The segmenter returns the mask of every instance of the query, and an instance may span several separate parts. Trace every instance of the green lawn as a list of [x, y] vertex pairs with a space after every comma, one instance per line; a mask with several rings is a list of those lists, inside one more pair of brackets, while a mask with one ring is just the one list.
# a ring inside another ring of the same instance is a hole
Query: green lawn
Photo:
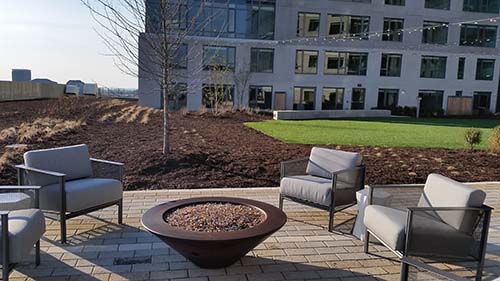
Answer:
[[481, 129], [483, 137], [479, 148], [487, 148], [486, 144], [491, 128], [500, 125], [500, 120], [439, 119], [423, 118], [419, 119], [413, 118], [369, 118], [367, 119], [335, 120], [280, 121], [270, 121], [246, 123], [246, 125], [285, 142], [303, 144], [334, 144], [402, 147], [429, 147], [452, 148], [464, 148], [464, 130], [472, 127]]

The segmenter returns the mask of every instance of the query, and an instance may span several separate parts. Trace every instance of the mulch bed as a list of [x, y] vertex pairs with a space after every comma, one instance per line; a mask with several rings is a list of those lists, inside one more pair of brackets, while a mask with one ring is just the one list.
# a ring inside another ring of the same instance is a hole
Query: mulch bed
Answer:
[[166, 215], [164, 219], [167, 224], [184, 230], [198, 232], [226, 232], [237, 231], [251, 228], [261, 223], [265, 219], [265, 214], [257, 209], [249, 206], [226, 203], [205, 203], [182, 207], [174, 210]]
[[[312, 146], [287, 144], [244, 126], [244, 122], [269, 119], [269, 116], [241, 113], [229, 113], [221, 117], [215, 117], [209, 114], [201, 116], [194, 114], [183, 115], [179, 113], [171, 114], [170, 138], [173, 152], [166, 156], [162, 154], [162, 113], [158, 111], [151, 113], [146, 123], [141, 120], [141, 113], [136, 120], [128, 108], [135, 104], [128, 102], [111, 107], [100, 106], [110, 101], [92, 98], [84, 99], [69, 98], [57, 100], [0, 103], [0, 130], [18, 125], [22, 122], [31, 122], [39, 117], [48, 117], [65, 120], [83, 120], [82, 126], [75, 130], [70, 130], [48, 138], [30, 140], [23, 142], [30, 150], [82, 143], [88, 144], [93, 157], [124, 162], [126, 167], [125, 182], [126, 190], [240, 187], [278, 186], [280, 161], [302, 158], [308, 155]], [[367, 170], [366, 183], [371, 184], [423, 183], [429, 173], [440, 173], [461, 181], [494, 181], [500, 179], [500, 155], [485, 150], [398, 148], [333, 145], [328, 147], [362, 153]], [[7, 150], [6, 145], [13, 144], [13, 140], [0, 142], [0, 184], [14, 184], [16, 180], [15, 170], [12, 165], [22, 162], [22, 154], [16, 151], [7, 165], [1, 165], [1, 157]], [[110, 114], [115, 117], [106, 119], [102, 117]]]

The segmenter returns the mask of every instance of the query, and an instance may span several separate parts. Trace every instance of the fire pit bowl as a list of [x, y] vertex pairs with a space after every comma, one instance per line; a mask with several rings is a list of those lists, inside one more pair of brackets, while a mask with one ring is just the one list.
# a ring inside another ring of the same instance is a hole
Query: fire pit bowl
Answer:
[[[148, 210], [142, 217], [142, 223], [145, 228], [192, 262], [202, 268], [219, 268], [226, 267], [233, 264], [268, 237], [281, 228], [286, 222], [286, 215], [279, 209], [269, 204], [258, 201], [238, 198], [220, 197], [201, 197], [172, 201], [158, 205]], [[185, 207], [207, 203], [226, 203], [251, 207], [263, 213], [263, 219], [258, 225], [241, 230], [213, 232], [191, 231], [173, 226], [166, 222], [166, 216], [175, 210]]]

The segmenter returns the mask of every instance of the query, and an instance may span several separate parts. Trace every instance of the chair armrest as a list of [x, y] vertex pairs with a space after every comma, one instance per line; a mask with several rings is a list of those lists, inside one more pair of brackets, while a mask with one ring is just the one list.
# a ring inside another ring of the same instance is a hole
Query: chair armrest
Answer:
[[13, 191], [22, 190], [40, 190], [41, 188], [41, 186], [0, 186], [0, 191], [3, 190], [15, 190]]
[[405, 185], [397, 184], [391, 184], [387, 185], [367, 185], [368, 193], [368, 205], [373, 205], [373, 193], [378, 190], [386, 192], [390, 194], [392, 199], [390, 204], [396, 204], [386, 207], [401, 208], [406, 209], [410, 207], [416, 207], [420, 199], [422, 193], [425, 186], [424, 184], [403, 184]]
[[306, 174], [306, 170], [308, 162], [309, 162], [309, 158], [305, 158], [293, 160], [281, 162], [281, 168], [280, 170], [281, 178], [291, 176], [298, 175], [302, 175]]
[[480, 207], [410, 207], [407, 209], [415, 213], [419, 212], [440, 211], [480, 211], [487, 212], [493, 210], [493, 208], [486, 205], [484, 205]]
[[31, 172], [45, 175], [55, 177], [62, 178], [60, 177], [65, 177], [66, 175], [62, 173], [51, 171], [39, 169], [34, 168], [25, 166], [26, 165], [16, 165], [15, 167], [19, 170], [27, 171]]
[[90, 158], [91, 162], [96, 162], [104, 164], [106, 164], [118, 166], [124, 166], [124, 164], [120, 162], [115, 162], [107, 160], [100, 159], [94, 158]]
[[122, 182], [123, 180], [123, 176], [124, 164], [122, 163], [105, 160], [93, 158], [90, 158], [93, 172], [93, 177], [98, 178], [110, 178], [118, 180]]

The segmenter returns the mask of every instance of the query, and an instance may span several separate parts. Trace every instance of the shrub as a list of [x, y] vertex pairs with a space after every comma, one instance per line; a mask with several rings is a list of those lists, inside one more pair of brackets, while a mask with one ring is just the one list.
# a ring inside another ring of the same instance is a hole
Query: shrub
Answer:
[[488, 140], [488, 144], [490, 149], [497, 152], [500, 152], [500, 125], [492, 129], [491, 134]]
[[394, 107], [386, 108], [382, 108], [376, 107], [371, 109], [380, 109], [391, 110], [391, 115], [398, 116], [403, 116], [416, 117], [416, 107], [400, 106], [396, 106]]
[[475, 144], [476, 145], [479, 144], [481, 141], [481, 132], [479, 129], [473, 128], [471, 128], [466, 130], [464, 136], [465, 144], [471, 149], [473, 149]]

